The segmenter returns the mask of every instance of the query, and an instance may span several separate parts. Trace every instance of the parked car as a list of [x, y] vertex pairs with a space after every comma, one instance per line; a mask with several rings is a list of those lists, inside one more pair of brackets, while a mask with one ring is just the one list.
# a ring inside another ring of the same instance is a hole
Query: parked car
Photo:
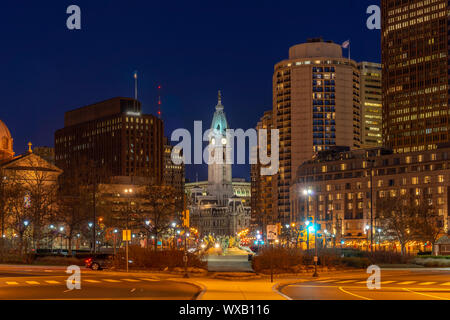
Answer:
[[114, 256], [115, 255], [109, 254], [97, 254], [89, 257], [85, 259], [85, 266], [93, 270], [99, 270], [111, 268], [113, 262]]

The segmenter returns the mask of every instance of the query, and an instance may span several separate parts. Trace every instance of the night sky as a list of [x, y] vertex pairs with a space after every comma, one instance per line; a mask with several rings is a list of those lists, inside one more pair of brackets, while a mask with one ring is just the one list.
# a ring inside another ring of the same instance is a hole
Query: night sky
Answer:
[[[217, 89], [222, 90], [225, 109], [231, 127], [247, 129], [254, 126], [264, 111], [272, 108], [272, 92], [271, 83], [274, 64], [288, 57], [288, 47], [318, 36], [341, 43], [350, 38], [352, 59], [380, 62], [380, 31], [366, 29], [366, 8], [373, 4], [379, 5], [379, 0], [373, 0], [221, 1], [112, 1], [90, 1], [2, 1], [0, 8], [1, 50], [0, 78], [1, 98], [0, 117], [12, 131], [16, 153], [25, 152], [29, 140], [35, 145], [53, 146], [53, 136], [56, 129], [63, 127], [64, 112], [79, 107], [116, 96], [133, 96], [133, 70], [139, 71], [139, 98], [143, 104], [145, 113], [157, 113], [157, 84], [162, 86], [163, 118], [165, 122], [165, 134], [169, 136], [174, 129], [183, 127], [192, 130], [194, 120], [204, 120], [204, 129], [210, 126], [217, 99]], [[82, 14], [82, 30], [66, 29], [66, 8], [73, 3], [80, 6]], [[206, 166], [187, 167], [187, 179], [194, 179], [197, 171], [200, 179], [207, 179]], [[249, 166], [233, 166], [233, 176], [249, 178]]]

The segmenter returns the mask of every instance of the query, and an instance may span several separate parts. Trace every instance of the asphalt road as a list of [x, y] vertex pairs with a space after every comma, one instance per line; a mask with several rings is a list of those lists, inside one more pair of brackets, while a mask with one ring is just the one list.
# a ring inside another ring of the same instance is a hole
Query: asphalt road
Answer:
[[92, 271], [82, 268], [80, 286], [81, 290], [68, 290], [66, 282], [69, 275], [65, 273], [65, 267], [13, 266], [0, 265], [0, 300], [49, 299], [63, 300], [68, 299], [140, 299], [163, 300], [187, 300], [194, 299], [201, 290], [197, 286], [187, 283], [142, 274], [130, 273], [132, 274], [102, 271]]
[[367, 286], [366, 282], [369, 275], [363, 272], [348, 272], [333, 276], [325, 276], [314, 279], [315, 278], [304, 279], [296, 283], [281, 286], [278, 291], [293, 300], [450, 300], [450, 270], [430, 270], [411, 269], [407, 270], [382, 270], [380, 283], [382, 288], [370, 290]]

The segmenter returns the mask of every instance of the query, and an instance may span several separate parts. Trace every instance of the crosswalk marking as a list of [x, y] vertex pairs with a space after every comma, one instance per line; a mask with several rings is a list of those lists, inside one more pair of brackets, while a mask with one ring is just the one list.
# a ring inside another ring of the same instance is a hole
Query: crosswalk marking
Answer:
[[139, 278], [142, 280], [154, 282], [160, 281], [158, 279], [146, 278]]
[[416, 281], [406, 281], [398, 283], [400, 285], [406, 285], [418, 282]]
[[50, 280], [48, 280], [44, 281], [50, 284], [59, 284], [59, 282], [58, 281]]
[[26, 281], [27, 284], [34, 285], [39, 285], [40, 283], [36, 281]]
[[447, 283], [443, 283], [440, 285], [446, 286], [450, 286], [450, 282], [445, 282]]
[[97, 280], [88, 279], [84, 280], [84, 281], [92, 283], [99, 283], [101, 282]]
[[6, 283], [6, 284], [11, 285], [17, 285], [20, 283], [13, 281], [9, 281], [7, 282]]
[[421, 283], [417, 284], [419, 285], [429, 285], [437, 283], [435, 282], [423, 282]]
[[140, 280], [132, 279], [121, 279], [121, 280], [129, 282], [140, 282]]
[[120, 280], [108, 279], [102, 279], [103, 281], [113, 283], [117, 283], [122, 282]]

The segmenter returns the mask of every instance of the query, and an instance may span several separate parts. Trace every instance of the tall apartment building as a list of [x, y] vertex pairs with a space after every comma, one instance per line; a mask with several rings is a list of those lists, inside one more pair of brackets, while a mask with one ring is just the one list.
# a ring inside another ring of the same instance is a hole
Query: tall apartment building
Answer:
[[361, 147], [365, 148], [378, 147], [382, 146], [382, 77], [381, 64], [369, 62], [360, 62], [358, 65], [360, 76], [360, 94], [361, 116]]
[[289, 51], [289, 59], [281, 61], [275, 65], [273, 77], [273, 114], [274, 128], [280, 129], [280, 167], [279, 172], [274, 178], [274, 188], [277, 198], [273, 208], [280, 216], [280, 222], [288, 222], [290, 212], [289, 189], [291, 182], [295, 176], [297, 168], [305, 161], [311, 159], [316, 152], [327, 150], [333, 146], [346, 146], [359, 149], [361, 132], [359, 87], [360, 83], [358, 67], [355, 61], [343, 57], [341, 45], [319, 39], [311, 39], [306, 43], [293, 46]]
[[64, 128], [57, 130], [55, 134], [55, 159], [56, 165], [66, 171], [70, 171], [80, 166], [87, 166], [91, 163], [102, 170], [106, 178], [117, 176], [140, 177], [150, 178], [153, 183], [161, 183], [163, 172], [163, 121], [154, 116], [147, 114], [142, 114], [140, 102], [134, 99], [118, 97], [73, 110], [65, 113]]
[[448, 47], [449, 35], [448, 0], [411, 0], [407, 1], [389, 0], [381, 0], [382, 18], [382, 53], [383, 75], [383, 130], [384, 144], [399, 153], [419, 151], [436, 148], [439, 143], [449, 141], [449, 115], [448, 104], [449, 100], [448, 87], [449, 82], [448, 73], [449, 61]]
[[[273, 176], [265, 176], [261, 175], [261, 169], [262, 165], [258, 163], [258, 164], [251, 165], [251, 226], [255, 229], [263, 228], [261, 229], [265, 231], [268, 224], [274, 224], [278, 222], [278, 215], [273, 210], [274, 195], [273, 190]], [[271, 137], [270, 130], [273, 129], [273, 110], [265, 111], [258, 124], [257, 122], [256, 130], [264, 129], [267, 130], [267, 149], [269, 156], [271, 151]], [[254, 151], [258, 153], [258, 149]]]

